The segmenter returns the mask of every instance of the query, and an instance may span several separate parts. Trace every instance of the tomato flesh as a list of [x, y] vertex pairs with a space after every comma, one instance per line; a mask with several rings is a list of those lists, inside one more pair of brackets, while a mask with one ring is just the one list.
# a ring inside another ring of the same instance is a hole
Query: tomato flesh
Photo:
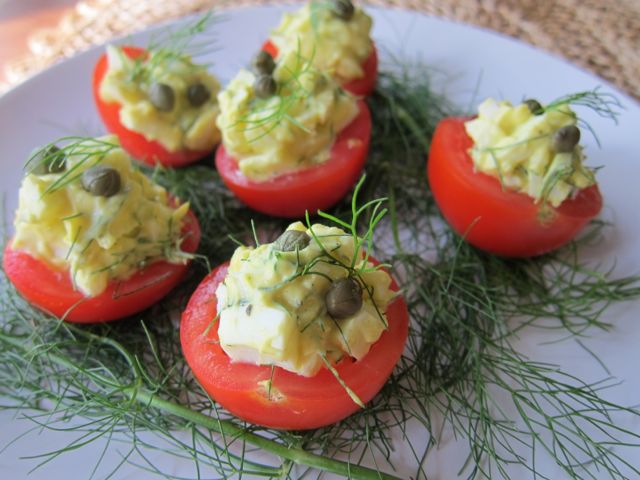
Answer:
[[[108, 68], [108, 57], [104, 53], [96, 64], [93, 77], [93, 95], [99, 113], [108, 131], [117, 136], [123, 149], [127, 151], [130, 155], [138, 160], [151, 165], [159, 164], [174, 167], [180, 167], [196, 161], [206, 156], [211, 151], [190, 150], [186, 149], [173, 152], [168, 150], [157, 141], [153, 140], [147, 140], [142, 134], [127, 128], [120, 122], [120, 113], [121, 105], [117, 103], [108, 103], [102, 100], [99, 93], [100, 86]], [[147, 52], [141, 48], [129, 46], [123, 46], [122, 51], [128, 56], [134, 59], [146, 56]]]
[[338, 134], [330, 152], [330, 158], [322, 164], [278, 176], [262, 182], [253, 181], [244, 176], [240, 170], [237, 161], [227, 153], [223, 144], [218, 147], [215, 158], [216, 167], [227, 187], [244, 203], [255, 210], [274, 216], [293, 218], [302, 217], [306, 210], [313, 214], [318, 210], [328, 208], [340, 201], [357, 181], [364, 166], [369, 146], [371, 131], [371, 119], [369, 111], [364, 101], [358, 100], [358, 114], [354, 120]]
[[[371, 41], [371, 51], [369, 55], [362, 65], [363, 72], [363, 76], [345, 83], [342, 85], [343, 89], [357, 96], [366, 96], [371, 94], [375, 88], [377, 78], [378, 66], [378, 60], [377, 49], [375, 43]], [[278, 54], [278, 48], [268, 39], [262, 46], [263, 50], [271, 54], [272, 57], [276, 58]]]
[[[87, 323], [106, 322], [122, 318], [143, 310], [156, 303], [178, 284], [186, 272], [188, 265], [170, 263], [166, 261], [157, 261], [138, 271], [125, 280], [110, 282], [105, 291], [95, 297], [86, 297], [80, 292], [74, 289], [69, 271], [58, 270], [24, 251], [12, 249], [9, 241], [4, 251], [3, 264], [7, 276], [21, 295], [34, 306], [59, 318], [76, 323]], [[200, 227], [194, 214], [189, 211], [182, 232], [185, 237], [180, 249], [191, 254], [196, 251], [200, 240]]]
[[558, 208], [535, 203], [528, 195], [503, 189], [497, 178], [474, 170], [473, 162], [468, 152], [474, 143], [466, 132], [464, 124], [470, 118], [449, 118], [440, 122], [434, 133], [427, 166], [427, 174], [434, 197], [444, 217], [456, 232], [472, 245], [494, 254], [510, 257], [529, 257], [539, 255], [558, 248], [572, 240], [583, 227], [598, 214], [602, 207], [602, 198], [597, 185], [580, 190], [575, 197], [566, 199]]
[[[220, 345], [217, 324], [212, 325], [217, 314], [215, 291], [226, 275], [229, 263], [225, 263], [210, 273], [202, 282], [192, 296], [182, 316], [180, 331], [183, 353], [195, 376], [209, 395], [236, 416], [251, 423], [278, 429], [310, 429], [332, 424], [357, 411], [358, 407], [330, 371], [323, 367], [314, 377], [306, 377], [275, 367], [273, 375], [271, 367], [231, 361]], [[408, 332], [408, 314], [406, 305], [402, 297], [398, 297], [388, 306], [387, 313], [389, 327], [361, 361], [345, 358], [335, 366], [341, 379], [354, 391], [363, 402], [368, 402], [382, 387], [392, 372], [403, 351]], [[398, 285], [392, 280], [391, 288], [397, 292]], [[272, 379], [270, 398], [267, 384]]]

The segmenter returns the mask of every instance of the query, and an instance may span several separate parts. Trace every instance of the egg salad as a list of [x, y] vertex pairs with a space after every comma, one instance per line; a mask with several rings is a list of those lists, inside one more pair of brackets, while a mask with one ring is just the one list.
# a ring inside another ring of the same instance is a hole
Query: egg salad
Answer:
[[279, 57], [295, 52], [305, 57], [313, 59], [313, 65], [320, 70], [326, 72], [341, 83], [364, 77], [363, 64], [373, 49], [370, 37], [372, 19], [361, 9], [353, 6], [349, 0], [334, 0], [326, 1], [312, 0], [296, 12], [285, 13], [279, 26], [272, 32], [270, 40], [277, 47]]
[[133, 59], [124, 53], [122, 49], [114, 46], [107, 46], [108, 68], [99, 88], [100, 99], [107, 103], [116, 103], [121, 106], [119, 114], [121, 123], [127, 128], [141, 134], [149, 141], [158, 141], [167, 151], [174, 152], [184, 150], [204, 151], [211, 150], [220, 140], [220, 133], [214, 124], [219, 111], [216, 96], [220, 89], [219, 81], [207, 72], [204, 66], [194, 64], [189, 56], [169, 54], [164, 50], [153, 50], [145, 60]]
[[219, 328], [218, 332], [221, 346], [233, 361], [265, 365], [275, 365], [304, 376], [314, 376], [326, 361], [335, 363], [345, 356], [362, 359], [387, 327], [385, 310], [396, 294], [390, 288], [391, 278], [385, 271], [373, 268], [367, 261], [363, 250], [356, 247], [353, 236], [338, 228], [315, 224], [309, 230], [298, 221], [292, 224], [275, 242], [254, 247], [239, 247], [232, 256], [227, 275], [216, 291]]
[[544, 200], [556, 207], [579, 190], [595, 184], [594, 172], [583, 165], [584, 155], [582, 147], [578, 144], [580, 137], [580, 131], [577, 126], [577, 116], [567, 105], [563, 104], [550, 108], [544, 108], [534, 99], [515, 106], [506, 101], [499, 101], [489, 98], [479, 106], [477, 117], [465, 123], [466, 132], [475, 143], [469, 152], [476, 170], [493, 176], [499, 179], [504, 188], [527, 194], [537, 202]]
[[180, 250], [182, 223], [189, 209], [189, 203], [180, 204], [169, 198], [165, 189], [153, 183], [132, 165], [131, 159], [119, 146], [114, 136], [94, 139], [85, 139], [61, 148], [49, 146], [31, 158], [19, 192], [19, 204], [15, 218], [15, 234], [11, 248], [24, 251], [57, 269], [69, 271], [75, 288], [88, 297], [95, 296], [103, 292], [110, 280], [123, 280], [144, 266], [160, 259], [175, 263], [186, 263], [190, 256]]
[[345, 92], [334, 80], [311, 66], [307, 61], [296, 54], [292, 53], [279, 60], [271, 75], [242, 70], [218, 96], [220, 111], [217, 123], [222, 133], [223, 144], [228, 153], [236, 159], [240, 170], [244, 176], [254, 181], [265, 181], [276, 176], [320, 164], [328, 159], [331, 147], [338, 133], [356, 117], [358, 110], [356, 98]]

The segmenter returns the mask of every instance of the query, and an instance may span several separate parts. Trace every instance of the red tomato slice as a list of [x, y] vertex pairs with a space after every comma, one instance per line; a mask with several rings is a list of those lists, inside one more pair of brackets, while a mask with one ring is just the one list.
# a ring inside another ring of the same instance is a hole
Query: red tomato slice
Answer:
[[[362, 65], [364, 73], [363, 77], [349, 81], [342, 85], [343, 89], [357, 96], [366, 96], [372, 93], [375, 88], [377, 78], [378, 64], [378, 58], [376, 45], [373, 41], [371, 44], [372, 47], [369, 55]], [[272, 55], [272, 57], [276, 58], [278, 54], [278, 49], [269, 39], [263, 44], [262, 49]]]
[[228, 188], [244, 203], [255, 210], [274, 216], [294, 218], [303, 216], [306, 210], [313, 214], [319, 209], [329, 208], [343, 198], [359, 177], [364, 165], [369, 146], [371, 130], [371, 119], [369, 111], [364, 101], [358, 100], [359, 112], [355, 119], [339, 133], [330, 151], [330, 157], [326, 162], [306, 169], [284, 174], [263, 182], [252, 181], [242, 174], [235, 159], [228, 155], [223, 145], [219, 146], [216, 153], [215, 162], [217, 169]]
[[[210, 151], [182, 150], [174, 152], [169, 151], [158, 142], [146, 139], [142, 134], [127, 128], [120, 122], [120, 103], [107, 103], [102, 100], [99, 94], [99, 88], [108, 68], [108, 58], [104, 53], [99, 59], [95, 67], [93, 78], [93, 95], [99, 113], [108, 131], [118, 136], [121, 146], [133, 157], [145, 163], [152, 165], [158, 163], [166, 166], [179, 167], [192, 163], [206, 156]], [[134, 59], [139, 57], [146, 56], [146, 51], [141, 48], [125, 45], [122, 49], [127, 56]]]
[[[174, 264], [164, 261], [158, 261], [136, 272], [125, 281], [111, 281], [105, 291], [94, 297], [86, 297], [74, 288], [68, 271], [57, 270], [44, 262], [23, 251], [12, 249], [10, 241], [5, 248], [3, 261], [6, 274], [20, 294], [33, 305], [46, 312], [71, 322], [80, 323], [106, 322], [122, 318], [143, 310], [156, 303], [178, 284], [187, 270], [188, 265]], [[185, 237], [181, 247], [184, 252], [192, 253], [196, 251], [200, 240], [200, 227], [194, 214], [189, 210], [182, 232]]]
[[[316, 428], [334, 423], [357, 411], [358, 407], [329, 370], [323, 368], [314, 377], [305, 377], [276, 367], [273, 376], [271, 367], [237, 362], [232, 362], [219, 344], [218, 326], [212, 323], [217, 316], [215, 291], [226, 275], [229, 263], [225, 263], [210, 273], [201, 283], [192, 296], [182, 316], [180, 331], [183, 353], [195, 376], [208, 394], [233, 414], [246, 421], [271, 428], [296, 430]], [[408, 310], [402, 297], [397, 297], [386, 311], [389, 327], [361, 361], [345, 358], [335, 366], [341, 379], [366, 403], [380, 390], [392, 372], [403, 351], [408, 332]], [[271, 399], [263, 382], [268, 382], [272, 378]], [[392, 280], [391, 288], [397, 292], [398, 285]]]
[[596, 185], [580, 190], [576, 197], [567, 199], [557, 208], [536, 204], [528, 195], [503, 189], [498, 179], [475, 170], [468, 151], [474, 143], [467, 134], [464, 125], [468, 118], [449, 118], [440, 122], [434, 134], [428, 160], [427, 171], [429, 182], [435, 199], [444, 217], [456, 232], [463, 236], [470, 244], [494, 254], [511, 257], [531, 257], [551, 251], [569, 242], [602, 209], [602, 197]]

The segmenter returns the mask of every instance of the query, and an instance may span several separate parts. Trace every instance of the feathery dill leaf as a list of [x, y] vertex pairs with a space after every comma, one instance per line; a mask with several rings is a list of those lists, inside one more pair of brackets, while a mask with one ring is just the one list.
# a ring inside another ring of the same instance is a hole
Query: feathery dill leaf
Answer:
[[317, 73], [322, 76], [326, 75], [317, 71], [313, 66], [313, 59], [315, 55], [315, 48], [309, 58], [303, 56], [298, 42], [298, 48], [295, 54], [295, 62], [291, 65], [282, 66], [286, 78], [278, 83], [276, 94], [268, 98], [253, 98], [246, 113], [241, 116], [236, 123], [228, 126], [242, 125], [245, 131], [255, 131], [255, 136], [249, 140], [254, 142], [268, 135], [283, 122], [287, 122], [296, 127], [308, 133], [308, 129], [297, 120], [290, 112], [303, 100], [309, 97], [311, 93], [303, 81], [304, 76], [312, 72]]
[[[130, 80], [134, 82], [148, 81], [154, 77], [156, 70], [164, 68], [175, 61], [182, 61], [187, 57], [196, 58], [205, 56], [216, 50], [217, 46], [212, 27], [217, 23], [218, 19], [213, 12], [209, 11], [194, 20], [175, 30], [163, 30], [151, 37], [145, 49], [147, 55], [133, 58], [131, 64], [131, 69], [128, 73]], [[119, 49], [120, 54], [125, 55], [123, 51]]]

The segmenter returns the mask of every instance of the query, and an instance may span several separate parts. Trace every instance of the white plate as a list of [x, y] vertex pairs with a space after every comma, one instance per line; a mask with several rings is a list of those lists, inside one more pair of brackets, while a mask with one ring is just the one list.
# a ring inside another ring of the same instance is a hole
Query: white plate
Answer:
[[[489, 95], [517, 101], [531, 96], [546, 102], [570, 92], [588, 90], [603, 84], [603, 91], [615, 93], [625, 107], [618, 126], [587, 111], [582, 113], [598, 133], [603, 145], [599, 150], [594, 139], [584, 135], [590, 165], [604, 165], [598, 176], [606, 205], [604, 216], [615, 223], [594, 253], [607, 265], [617, 259], [616, 274], [639, 274], [640, 266], [640, 201], [638, 149], [640, 126], [640, 107], [630, 98], [616, 91], [601, 80], [564, 62], [516, 41], [493, 33], [401, 10], [370, 9], [375, 19], [374, 38], [381, 50], [384, 68], [385, 50], [405, 57], [422, 59], [439, 71], [436, 79], [452, 98], [463, 106]], [[0, 98], [0, 145], [2, 149], [2, 173], [0, 183], [9, 219], [15, 208], [23, 163], [33, 148], [66, 134], [99, 134], [103, 129], [94, 109], [91, 93], [91, 74], [94, 63], [104, 49], [96, 48], [58, 65], [29, 80]], [[636, 373], [640, 361], [640, 329], [633, 314], [640, 311], [640, 302], [636, 301], [607, 310], [603, 318], [616, 326], [610, 333], [594, 331], [584, 343], [604, 360], [614, 375], [625, 382], [608, 392], [608, 399], [627, 405], [640, 404], [640, 384]], [[282, 8], [265, 7], [238, 10], [225, 14], [226, 20], [217, 26], [220, 49], [211, 55], [213, 71], [226, 83], [240, 67], [244, 66], [278, 21]], [[518, 347], [536, 359], [560, 363], [568, 371], [587, 381], [601, 379], [605, 374], [595, 361], [572, 341], [550, 346], [541, 344], [552, 337], [539, 332], [525, 331]], [[36, 431], [0, 452], [0, 470], [3, 478], [22, 479], [35, 464], [18, 458], [44, 452], [62, 445], [65, 435]], [[66, 454], [28, 476], [30, 480], [47, 479], [87, 478], [101, 452], [99, 444], [93, 444], [73, 453]], [[430, 478], [454, 478], [459, 469], [462, 450], [449, 444], [428, 458]], [[5, 412], [0, 414], [0, 448], [34, 425]], [[151, 455], [169, 474], [194, 476], [190, 462], [180, 463], [156, 453]], [[406, 478], [415, 474], [409, 455], [399, 444], [395, 457], [399, 475]], [[117, 448], [110, 448], [105, 461], [106, 467], [98, 471], [96, 478], [102, 478], [121, 457]], [[145, 478], [150, 475], [125, 465], [114, 478]], [[552, 463], [542, 463], [543, 469], [552, 478], [564, 478]], [[640, 450], [630, 450], [624, 453], [630, 462], [640, 465]], [[530, 474], [515, 467], [511, 472], [512, 478], [529, 478]], [[144, 45], [149, 33], [132, 36], [131, 42]], [[638, 421], [621, 418], [627, 428], [638, 431]]]

